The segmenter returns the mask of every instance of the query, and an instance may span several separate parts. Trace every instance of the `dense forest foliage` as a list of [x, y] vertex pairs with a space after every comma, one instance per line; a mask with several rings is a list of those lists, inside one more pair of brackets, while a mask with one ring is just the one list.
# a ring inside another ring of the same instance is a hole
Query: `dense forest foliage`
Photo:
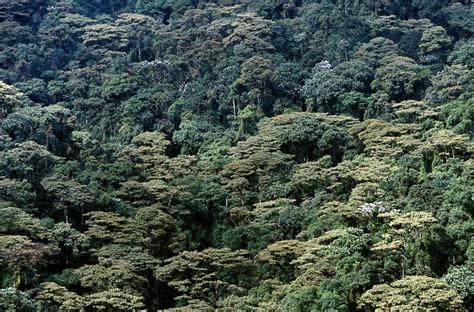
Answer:
[[139, 310], [226, 311], [465, 311], [474, 308], [474, 5], [468, 0], [1, 0], [0, 9], [0, 311], [135, 311]]

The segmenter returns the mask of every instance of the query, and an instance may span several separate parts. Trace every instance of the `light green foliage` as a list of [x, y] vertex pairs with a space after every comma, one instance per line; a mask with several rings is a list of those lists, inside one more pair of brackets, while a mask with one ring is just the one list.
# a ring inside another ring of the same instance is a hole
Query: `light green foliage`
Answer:
[[464, 42], [459, 42], [452, 53], [449, 55], [448, 59], [451, 63], [459, 65], [464, 65], [473, 70], [474, 66], [474, 55], [473, 48], [474, 42], [473, 40], [469, 40]]
[[472, 90], [472, 85], [473, 77], [472, 71], [461, 65], [453, 65], [447, 67], [432, 78], [432, 86], [427, 89], [426, 99], [431, 105], [435, 106], [443, 104], [456, 99], [462, 94], [469, 90]]
[[85, 45], [100, 47], [107, 47], [107, 48], [120, 50], [126, 47], [128, 43], [126, 30], [117, 26], [108, 24], [97, 24], [93, 25], [85, 26], [84, 31], [82, 38]]
[[333, 255], [338, 257], [342, 257], [349, 256], [357, 252], [362, 252], [367, 245], [369, 238], [369, 234], [363, 233], [360, 229], [348, 228], [344, 234], [331, 243], [328, 247], [328, 252]]
[[235, 51], [240, 49], [244, 52], [264, 52], [271, 51], [275, 49], [269, 39], [270, 39], [274, 32], [273, 27], [274, 23], [264, 19], [260, 16], [254, 13], [240, 12], [238, 6], [236, 7], [231, 7], [228, 9], [224, 8], [221, 14], [231, 14], [231, 22], [230, 24], [233, 29], [230, 35], [226, 36], [223, 41], [226, 48], [232, 47]]
[[391, 213], [386, 213], [382, 216], [392, 219], [389, 224], [395, 228], [399, 228], [403, 231], [411, 231], [411, 230], [415, 231], [420, 229], [426, 226], [431, 223], [435, 223], [436, 219], [432, 217], [431, 213], [423, 212], [410, 212], [399, 215]]
[[8, 173], [23, 180], [23, 179], [35, 185], [39, 183], [39, 179], [49, 173], [53, 165], [61, 160], [59, 157], [51, 153], [43, 146], [31, 141], [27, 141], [18, 145], [14, 148], [3, 152], [0, 165]]
[[430, 133], [430, 137], [428, 140], [437, 151], [439, 152], [441, 156], [446, 158], [453, 157], [457, 154], [461, 155], [472, 152], [472, 144], [470, 144], [468, 137], [464, 135], [456, 134], [451, 130], [444, 129], [442, 130], [434, 131]]
[[87, 219], [86, 224], [88, 228], [85, 234], [88, 237], [93, 241], [95, 245], [101, 245], [111, 243], [129, 244], [132, 245], [138, 244], [142, 242], [144, 238], [141, 234], [138, 225], [135, 221], [113, 213], [103, 212], [91, 212], [86, 215]]
[[434, 26], [429, 28], [424, 31], [420, 40], [420, 45], [421, 53], [426, 55], [438, 52], [446, 48], [451, 42], [451, 38], [447, 35], [446, 30], [442, 27], [438, 26]]
[[382, 60], [382, 66], [377, 69], [375, 75], [375, 79], [372, 83], [372, 88], [375, 90], [380, 90], [386, 93], [396, 100], [411, 99], [415, 99], [420, 97], [419, 90], [423, 85], [427, 77], [427, 72], [413, 60], [409, 58], [400, 56], [394, 57], [387, 57]]
[[0, 81], [0, 117], [4, 118], [15, 109], [23, 107], [31, 103], [29, 100], [24, 94], [14, 87], [5, 83], [2, 81]]
[[422, 101], [418, 101], [408, 100], [409, 101], [404, 101], [393, 105], [394, 112], [398, 120], [405, 123], [422, 122], [428, 119], [434, 119], [438, 117], [439, 113], [433, 109], [426, 103]]
[[1, 125], [4, 130], [11, 135], [18, 141], [32, 140], [36, 142], [44, 145], [51, 150], [58, 150], [62, 148], [62, 144], [58, 139], [66, 133], [70, 133], [75, 126], [75, 118], [71, 115], [71, 111], [59, 105], [53, 105], [46, 108], [36, 106], [21, 108], [16, 110], [3, 119]]
[[41, 310], [49, 308], [53, 306], [58, 306], [60, 310], [69, 311], [75, 311], [83, 309], [85, 304], [84, 299], [80, 296], [55, 283], [49, 282], [40, 285], [35, 295], [35, 300], [39, 301], [38, 308]]
[[399, 156], [414, 151], [419, 148], [422, 141], [417, 138], [416, 134], [418, 125], [414, 124], [403, 124], [389, 123], [382, 121], [373, 119], [369, 119], [351, 128], [350, 131], [362, 144], [366, 153], [368, 156], [383, 157], [388, 157]]
[[425, 276], [409, 276], [390, 284], [377, 285], [362, 295], [359, 305], [360, 309], [376, 310], [393, 309], [397, 310], [414, 309], [435, 309], [454, 310], [461, 309], [462, 304], [462, 300], [456, 292], [448, 289], [447, 285], [436, 279]]
[[164, 266], [157, 268], [155, 274], [159, 281], [167, 281], [180, 295], [176, 299], [185, 306], [193, 300], [201, 300], [213, 304], [220, 296], [224, 296], [232, 292], [243, 293], [244, 289], [234, 284], [222, 280], [223, 277], [233, 271], [243, 273], [250, 267], [251, 262], [246, 251], [233, 251], [229, 249], [207, 249], [201, 252], [195, 251], [186, 251], [175, 257], [168, 259]]
[[65, 176], [59, 174], [55, 174], [42, 180], [41, 184], [42, 186], [54, 200], [56, 208], [64, 211], [64, 220], [67, 224], [69, 221], [69, 209], [73, 209], [80, 210], [81, 217], [81, 221], [83, 224], [83, 218], [84, 210], [88, 206], [92, 204], [94, 199], [90, 191], [84, 186], [72, 180], [67, 179]]
[[465, 265], [467, 266], [462, 266], [454, 267], [450, 268], [449, 272], [443, 277], [443, 280], [450, 288], [455, 290], [463, 298], [465, 298], [474, 295], [474, 273], [472, 267]]
[[386, 38], [381, 37], [377, 37], [372, 39], [367, 43], [362, 45], [355, 54], [355, 58], [373, 66], [381, 65], [384, 58], [395, 57], [398, 53], [398, 48], [396, 44], [391, 40]]
[[144, 307], [143, 298], [134, 294], [128, 293], [123, 291], [119, 289], [114, 288], [89, 295], [86, 298], [86, 304], [91, 307], [99, 311], [138, 311]]
[[136, 49], [137, 57], [137, 61], [142, 61], [145, 53], [147, 52], [148, 46], [152, 37], [157, 30], [157, 24], [156, 20], [148, 16], [139, 14], [128, 13], [124, 13], [119, 15], [115, 23], [119, 27], [127, 32], [128, 38], [128, 44], [132, 46]]
[[148, 253], [146, 249], [138, 246], [130, 246], [118, 244], [110, 244], [102, 247], [94, 252], [94, 256], [100, 259], [110, 259], [113, 261], [122, 260], [129, 264], [131, 269], [135, 272], [143, 274], [152, 269], [156, 266], [158, 261], [153, 256]]
[[7, 207], [3, 208], [0, 208], [0, 234], [18, 234], [27, 235], [32, 238], [38, 241], [51, 240], [51, 234], [46, 227], [40, 223], [40, 221], [19, 208], [13, 207]]
[[101, 291], [119, 288], [131, 292], [140, 293], [141, 289], [145, 286], [146, 280], [134, 272], [134, 268], [128, 262], [121, 260], [115, 260], [105, 259], [94, 265], [87, 265], [79, 268], [76, 271], [79, 277], [80, 282], [83, 287], [96, 291]]
[[459, 99], [448, 104], [443, 107], [443, 114], [446, 118], [446, 122], [458, 133], [463, 133], [469, 135], [471, 138], [474, 137], [474, 108], [473, 101], [474, 101], [472, 97], [468, 97], [467, 99]]
[[165, 252], [165, 250], [179, 248], [180, 242], [183, 238], [177, 235], [178, 226], [177, 221], [172, 218], [169, 214], [163, 211], [160, 207], [153, 206], [151, 207], [144, 207], [138, 210], [135, 216], [135, 219], [139, 228], [143, 230], [147, 238], [146, 244], [153, 254], [160, 254]]
[[52, 235], [58, 243], [62, 253], [65, 257], [74, 256], [72, 257], [80, 256], [88, 246], [89, 242], [87, 238], [84, 234], [73, 228], [67, 223], [57, 223], [52, 230]]
[[253, 57], [248, 60], [242, 64], [241, 69], [241, 74], [239, 82], [245, 86], [250, 89], [255, 88], [263, 90], [271, 83], [274, 78], [274, 70], [273, 65], [270, 61], [260, 57]]
[[31, 268], [41, 262], [45, 256], [51, 252], [49, 248], [39, 243], [35, 243], [25, 236], [17, 235], [0, 235], [0, 263], [8, 268], [12, 269], [12, 283], [14, 288], [18, 288], [23, 281], [22, 278], [22, 270]]

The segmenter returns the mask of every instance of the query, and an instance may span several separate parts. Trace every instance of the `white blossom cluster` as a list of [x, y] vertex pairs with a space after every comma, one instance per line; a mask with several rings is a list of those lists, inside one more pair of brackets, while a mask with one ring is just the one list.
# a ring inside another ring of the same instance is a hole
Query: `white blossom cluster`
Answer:
[[436, 62], [438, 59], [438, 57], [434, 55], [430, 54], [430, 55], [421, 56], [419, 57], [421, 62], [424, 64], [428, 64]]
[[[389, 211], [390, 209], [381, 202], [376, 202], [372, 203], [365, 203], [359, 207], [359, 211], [363, 216], [370, 217], [376, 214], [376, 213], [380, 213]], [[396, 212], [398, 211], [393, 211]]]
[[179, 87], [179, 92], [185, 92], [186, 88], [187, 90], [188, 84], [189, 83], [182, 83]]
[[0, 293], [3, 294], [7, 294], [12, 295], [16, 293], [17, 291], [17, 289], [12, 287], [10, 287], [6, 288], [0, 289]]
[[165, 65], [165, 66], [170, 64], [170, 61], [168, 60], [154, 60], [152, 61], [144, 61], [140, 62], [140, 66], [141, 65], [144, 67], [153, 67], [161, 65]]
[[331, 69], [332, 67], [331, 63], [327, 60], [324, 60], [319, 63], [319, 67], [323, 69]]

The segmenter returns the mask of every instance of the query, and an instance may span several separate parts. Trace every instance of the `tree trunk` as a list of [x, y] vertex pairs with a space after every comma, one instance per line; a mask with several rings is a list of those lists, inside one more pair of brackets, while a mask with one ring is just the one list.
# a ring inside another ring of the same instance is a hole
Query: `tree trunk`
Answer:
[[236, 118], [236, 105], [235, 98], [233, 98], [232, 103], [233, 103], [233, 107], [234, 119]]
[[138, 61], [141, 62], [142, 60], [142, 51], [141, 42], [141, 38], [139, 38], [138, 41], [137, 45], [138, 55]]
[[65, 207], [63, 208], [65, 220], [66, 225], [67, 224], [69, 224], [68, 219], [68, 211], [67, 207]]
[[20, 285], [21, 281], [21, 277], [20, 270], [17, 266], [14, 271], [13, 278], [13, 288], [17, 289]]

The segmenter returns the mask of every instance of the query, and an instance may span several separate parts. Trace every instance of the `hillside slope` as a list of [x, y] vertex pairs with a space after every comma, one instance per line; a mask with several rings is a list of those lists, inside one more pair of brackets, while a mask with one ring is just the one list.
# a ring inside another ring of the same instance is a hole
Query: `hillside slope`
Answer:
[[5, 0], [0, 2], [0, 311], [155, 311], [159, 309], [187, 311], [466, 311], [474, 307], [474, 37], [474, 8], [471, 1], [427, 0], [394, 1], [316, 0]]

